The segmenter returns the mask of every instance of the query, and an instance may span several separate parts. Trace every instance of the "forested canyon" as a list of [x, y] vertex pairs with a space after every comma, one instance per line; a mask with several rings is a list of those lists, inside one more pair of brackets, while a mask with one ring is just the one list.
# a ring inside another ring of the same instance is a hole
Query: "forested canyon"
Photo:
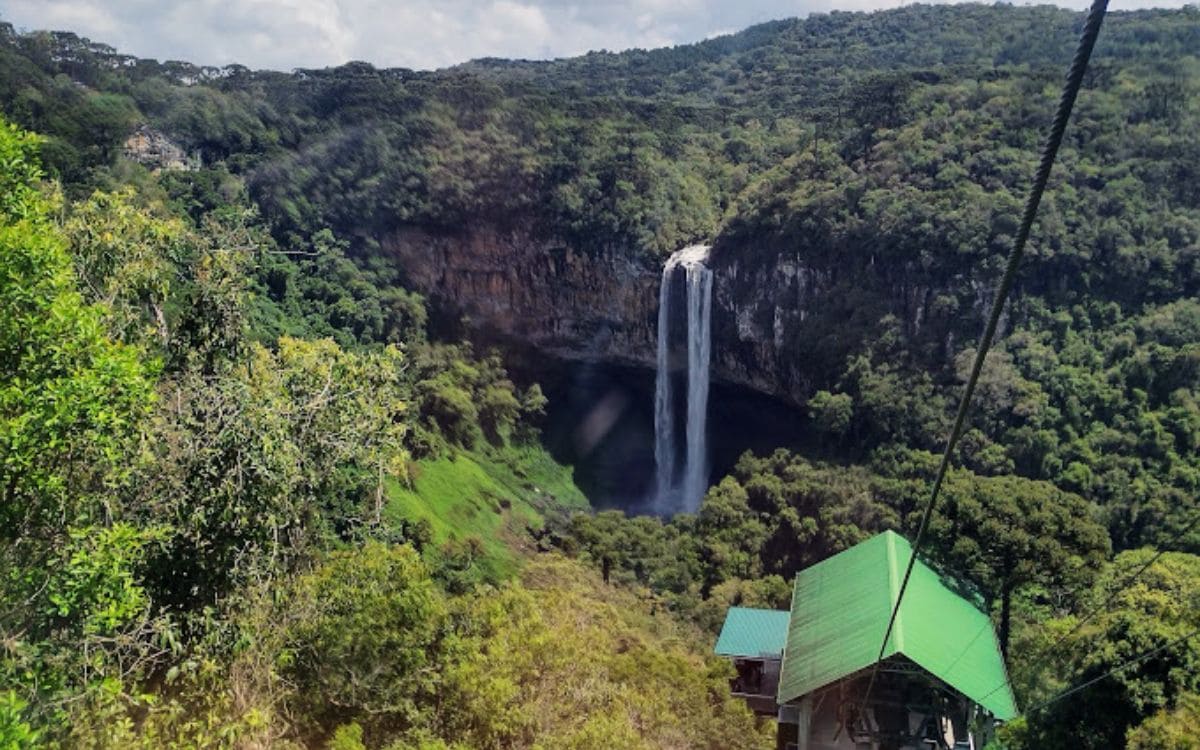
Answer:
[[[779, 20], [694, 44], [542, 61], [484, 59], [428, 72], [365, 64], [282, 72], [145, 60], [66, 31], [0, 32], [0, 487], [0, 747], [209, 747], [452, 748], [773, 747], [772, 729], [728, 695], [728, 669], [710, 650], [729, 605], [787, 608], [796, 573], [883, 530], [914, 533], [1016, 228], [1083, 16], [1061, 8], [966, 4]], [[1162, 645], [1150, 658], [1001, 728], [995, 747], [1190, 748], [1200, 730], [1200, 561], [1200, 10], [1111, 11], [1090, 65], [929, 533], [928, 563], [960, 577], [996, 625], [1019, 706], [1034, 706]]]

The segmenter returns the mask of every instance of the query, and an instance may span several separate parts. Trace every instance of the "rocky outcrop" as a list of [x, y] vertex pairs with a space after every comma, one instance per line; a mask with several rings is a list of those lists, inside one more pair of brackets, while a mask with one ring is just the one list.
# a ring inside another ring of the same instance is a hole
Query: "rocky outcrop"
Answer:
[[144, 125], [139, 127], [124, 141], [123, 152], [125, 157], [153, 169], [178, 170], [191, 170], [198, 167], [198, 160], [189, 156], [183, 147], [174, 142], [163, 133]]

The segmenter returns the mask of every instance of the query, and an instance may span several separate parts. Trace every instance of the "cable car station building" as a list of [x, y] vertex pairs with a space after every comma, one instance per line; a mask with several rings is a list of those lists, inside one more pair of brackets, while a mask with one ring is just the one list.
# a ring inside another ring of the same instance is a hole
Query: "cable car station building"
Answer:
[[797, 574], [790, 612], [731, 607], [714, 651], [731, 659], [738, 674], [730, 686], [755, 712], [778, 719], [778, 750], [980, 750], [992, 734], [994, 722], [1015, 718], [1017, 711], [990, 619], [958, 585], [917, 560], [881, 660], [880, 648], [912, 550], [906, 539], [888, 530]]

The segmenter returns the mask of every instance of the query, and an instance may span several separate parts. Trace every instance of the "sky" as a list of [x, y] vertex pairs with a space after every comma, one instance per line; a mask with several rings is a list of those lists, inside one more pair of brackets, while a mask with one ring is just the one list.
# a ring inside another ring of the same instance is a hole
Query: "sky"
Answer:
[[[438, 68], [485, 56], [538, 59], [572, 56], [599, 49], [652, 48], [692, 42], [736, 31], [763, 21], [837, 10], [871, 10], [905, 5], [901, 0], [503, 0], [0, 0], [0, 18], [23, 30], [69, 30], [132, 55], [208, 65], [242, 64], [250, 67], [289, 70], [297, 67], [318, 68], [360, 59], [381, 67]], [[1185, 0], [1112, 0], [1110, 10], [1149, 7], [1179, 7]], [[1057, 0], [1064, 7], [1086, 8], [1089, 0]]]

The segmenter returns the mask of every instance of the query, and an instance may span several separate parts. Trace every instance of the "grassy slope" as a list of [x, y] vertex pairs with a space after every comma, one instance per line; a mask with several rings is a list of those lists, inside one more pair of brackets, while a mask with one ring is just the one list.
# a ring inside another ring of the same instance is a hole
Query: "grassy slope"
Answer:
[[393, 480], [388, 487], [389, 499], [386, 512], [390, 519], [426, 519], [431, 526], [435, 543], [477, 537], [482, 543], [486, 558], [481, 563], [486, 571], [497, 577], [507, 577], [516, 572], [522, 550], [528, 548], [527, 526], [541, 527], [544, 514], [558, 510], [586, 510], [589, 503], [574, 483], [571, 469], [558, 464], [538, 445], [521, 445], [470, 451], [420, 462], [411, 488]]

